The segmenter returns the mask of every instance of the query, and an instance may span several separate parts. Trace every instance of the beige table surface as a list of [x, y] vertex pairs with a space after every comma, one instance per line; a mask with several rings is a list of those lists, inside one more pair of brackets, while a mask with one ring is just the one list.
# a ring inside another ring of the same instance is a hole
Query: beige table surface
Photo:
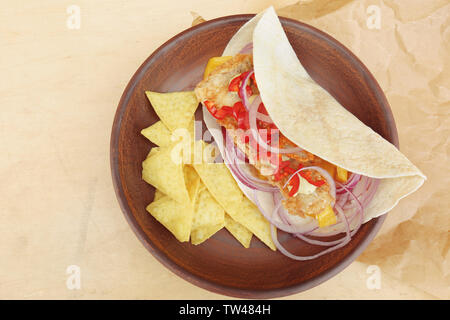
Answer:
[[[258, 12], [272, 3], [279, 9], [296, 1], [241, 0], [141, 1], [83, 1], [79, 0], [11, 1], [1, 0], [0, 21], [0, 138], [1, 154], [0, 163], [0, 299], [204, 299], [220, 299], [226, 297], [203, 290], [174, 275], [149, 254], [133, 233], [121, 212], [112, 187], [109, 160], [109, 144], [111, 125], [119, 99], [127, 83], [139, 65], [163, 42], [191, 25], [193, 10], [208, 19], [231, 14]], [[392, 298], [435, 298], [423, 290], [402, 282], [381, 270], [382, 288], [374, 289], [366, 284], [371, 274], [370, 261], [356, 261], [334, 278], [308, 291], [287, 297], [291, 299]], [[80, 266], [81, 289], [70, 290], [66, 284], [68, 277], [67, 268], [72, 265]], [[66, 11], [71, 4], [80, 7], [80, 29], [69, 29], [67, 21], [71, 13]]]

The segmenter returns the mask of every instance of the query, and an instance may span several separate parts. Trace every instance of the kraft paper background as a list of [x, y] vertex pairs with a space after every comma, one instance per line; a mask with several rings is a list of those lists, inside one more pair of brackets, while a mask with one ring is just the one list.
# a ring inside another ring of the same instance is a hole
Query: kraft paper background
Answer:
[[[445, 0], [323, 1], [207, 0], [185, 1], [47, 1], [19, 1], [3, 6], [0, 15], [0, 71], [0, 143], [2, 150], [0, 163], [0, 299], [221, 299], [225, 297], [198, 288], [172, 274], [149, 254], [132, 232], [121, 212], [112, 187], [109, 163], [109, 137], [115, 110], [125, 86], [139, 65], [160, 45], [174, 35], [189, 27], [195, 18], [211, 19], [225, 15], [258, 12], [273, 4], [279, 15], [297, 19], [317, 27], [340, 41], [359, 57], [374, 75], [385, 93], [393, 111], [399, 135], [401, 151], [429, 177], [420, 190], [402, 200], [389, 214], [379, 234], [360, 257], [341, 273], [311, 290], [290, 296], [285, 299], [450, 299], [449, 259], [450, 199], [449, 193], [450, 69], [450, 4]], [[80, 289], [71, 290], [65, 285], [74, 264], [81, 272]], [[81, 21], [79, 29], [67, 27], [72, 5], [79, 6]]]

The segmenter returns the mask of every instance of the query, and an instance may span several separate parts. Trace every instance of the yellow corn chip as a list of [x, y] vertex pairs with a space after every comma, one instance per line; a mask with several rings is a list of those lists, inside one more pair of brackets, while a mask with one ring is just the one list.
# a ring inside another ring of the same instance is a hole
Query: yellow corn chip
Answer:
[[251, 232], [246, 228], [239, 223], [235, 221], [227, 214], [225, 214], [225, 228], [242, 244], [245, 248], [249, 248], [252, 237], [252, 232]]
[[191, 243], [195, 245], [202, 243], [224, 227], [225, 222], [224, 217], [225, 214], [223, 209], [211, 195], [204, 185], [202, 185], [199, 190], [194, 207], [194, 214], [191, 232]]
[[[224, 163], [204, 163], [198, 164], [194, 163], [193, 166], [212, 195], [223, 208], [227, 214], [229, 214], [232, 219], [241, 224], [250, 231], [269, 247], [273, 250], [277, 250], [272, 240], [270, 230], [270, 224], [265, 218], [254, 204], [243, 194], [229, 170]], [[204, 148], [207, 149], [208, 145], [204, 143]]]
[[145, 92], [153, 108], [161, 120], [171, 132], [178, 128], [187, 128], [199, 103], [195, 94], [193, 91], [180, 92], [162, 93], [147, 91]]
[[142, 174], [143, 179], [148, 183], [161, 190], [166, 195], [182, 204], [189, 205], [190, 207], [190, 200], [188, 192], [186, 188], [183, 167], [180, 160], [180, 155], [173, 151], [173, 146], [160, 147], [158, 152], [146, 159], [142, 164], [143, 167]]
[[214, 199], [207, 190], [205, 186], [201, 183], [200, 178], [194, 168], [188, 165], [184, 165], [184, 170], [186, 185], [192, 204], [193, 202], [194, 212], [193, 223], [191, 231], [191, 242], [195, 245], [202, 243], [209, 238], [224, 226], [224, 213], [222, 208]]
[[193, 210], [191, 206], [182, 204], [174, 200], [167, 196], [163, 196], [162, 198], [149, 204], [146, 209], [154, 218], [162, 224], [181, 242], [189, 241], [191, 228], [193, 219]]
[[162, 121], [158, 121], [152, 125], [142, 130], [141, 131], [142, 136], [143, 135], [149, 140], [153, 143], [159, 146], [166, 146], [170, 144], [171, 144], [171, 133], [167, 127], [166, 127]]
[[227, 212], [232, 218], [243, 225], [247, 228], [264, 243], [270, 248], [275, 251], [276, 247], [272, 240], [270, 229], [270, 224], [267, 220], [261, 213], [255, 204], [251, 202], [248, 198], [244, 196], [242, 201], [239, 207], [231, 206]]
[[159, 151], [159, 147], [155, 147], [151, 148], [151, 149], [149, 153], [148, 152], [147, 158], [155, 154]]
[[156, 189], [154, 194], [154, 198], [153, 200], [154, 202], [160, 199], [161, 198], [166, 196], [165, 194], [158, 189]]
[[208, 189], [215, 198], [224, 208], [228, 212], [227, 207], [232, 204], [239, 204], [244, 196], [225, 164], [221, 163], [204, 163], [198, 164], [194, 163], [193, 166]]
[[[192, 157], [193, 141], [192, 130], [188, 128], [178, 128], [173, 131], [171, 135], [171, 142], [174, 147], [175, 152], [179, 152], [182, 157], [181, 160], [184, 164], [188, 164], [192, 163], [191, 159]], [[193, 127], [193, 120], [191, 124]]]
[[194, 168], [188, 165], [184, 165], [183, 169], [186, 187], [188, 192], [191, 203], [194, 203], [196, 199], [197, 194], [199, 190], [200, 184], [200, 178]]
[[195, 135], [195, 117], [192, 117], [190, 122], [187, 128], [189, 133], [191, 137], [191, 140], [194, 141]]

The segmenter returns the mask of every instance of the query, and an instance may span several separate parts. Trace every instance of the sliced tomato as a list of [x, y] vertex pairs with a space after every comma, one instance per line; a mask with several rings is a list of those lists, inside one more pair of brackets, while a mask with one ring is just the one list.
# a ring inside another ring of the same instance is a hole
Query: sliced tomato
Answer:
[[217, 111], [217, 109], [213, 102], [206, 100], [208, 101], [204, 101], [204, 104], [208, 110], [211, 114], [211, 115], [215, 116], [214, 115]]
[[238, 92], [239, 90], [240, 83], [242, 79], [241, 75], [239, 75], [232, 79], [228, 87], [228, 90], [232, 92]]
[[268, 113], [263, 103], [261, 102], [258, 108], [258, 112], [264, 114], [264, 115], [268, 115]]
[[225, 118], [227, 116], [233, 116], [233, 108], [228, 106], [222, 106], [221, 108], [217, 110], [215, 114], [213, 116], [217, 119], [221, 120]]

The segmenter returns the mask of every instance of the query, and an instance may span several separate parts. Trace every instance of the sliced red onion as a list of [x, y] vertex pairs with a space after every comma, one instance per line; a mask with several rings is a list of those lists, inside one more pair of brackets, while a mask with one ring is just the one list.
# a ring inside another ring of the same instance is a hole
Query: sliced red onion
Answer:
[[[348, 188], [346, 189], [352, 190], [357, 184], [361, 178], [361, 175], [353, 173], [346, 183], [345, 186]], [[337, 187], [336, 192], [337, 190], [337, 194], [343, 194], [347, 192], [342, 188], [338, 187]]]
[[[362, 224], [364, 219], [364, 200], [369, 199], [369, 201], [373, 198], [378, 184], [378, 180], [364, 177], [363, 181], [359, 181], [362, 186], [360, 188], [363, 196], [362, 201], [345, 185], [338, 182], [337, 187], [345, 191], [344, 195], [337, 195], [340, 197], [346, 197], [344, 204], [347, 205], [351, 198], [356, 205], [348, 209], [356, 209], [350, 217], [346, 216], [341, 204], [335, 203], [334, 208], [337, 212], [339, 223], [332, 226], [336, 226], [341, 223], [345, 229], [340, 228], [327, 232], [317, 226], [317, 221], [314, 219], [315, 225], [311, 224], [299, 226], [293, 225], [286, 210], [282, 208], [281, 197], [281, 193], [274, 193], [274, 199], [275, 207], [271, 215], [266, 214], [258, 201], [257, 196], [255, 192], [255, 202], [262, 213], [271, 224], [271, 230], [272, 240], [281, 253], [292, 259], [300, 261], [311, 260], [336, 250], [344, 246], [349, 243], [351, 239], [358, 231]], [[328, 248], [314, 255], [308, 256], [301, 256], [295, 255], [286, 250], [279, 242], [277, 238], [277, 229], [290, 233], [302, 240], [310, 244], [323, 246]], [[318, 171], [326, 179], [330, 186], [330, 193], [334, 191], [334, 197], [336, 197], [336, 185], [327, 171], [319, 167], [307, 167], [298, 170], [289, 178], [285, 185], [286, 186], [290, 179], [302, 170], [313, 169]], [[327, 237], [337, 235], [345, 231], [345, 236], [336, 240], [326, 241], [308, 238], [309, 236], [318, 237]], [[355, 217], [359, 218], [355, 226], [350, 227]], [[272, 218], [277, 214], [281, 221], [279, 222]], [[322, 232], [317, 233], [318, 229]]]
[[257, 189], [260, 191], [270, 192], [274, 192], [279, 191], [278, 187], [273, 185], [268, 182], [261, 179], [255, 177], [245, 169], [243, 167], [247, 166], [247, 164], [237, 164], [237, 166], [241, 172], [243, 176], [244, 176], [251, 182], [260, 189], [256, 188], [253, 189]]
[[[240, 94], [242, 98], [242, 101], [243, 105], [248, 112], [250, 107], [250, 102], [249, 98], [246, 93], [245, 87], [243, 86], [242, 85], [244, 82], [243, 80], [240, 88]], [[256, 118], [267, 123], [272, 124], [273, 122], [270, 116], [264, 114], [259, 112], [256, 113]], [[258, 95], [253, 99], [258, 99], [259, 105], [258, 103], [258, 108], [261, 103], [261, 99], [259, 95]]]
[[252, 54], [253, 52], [253, 42], [251, 42], [249, 43], [243, 47], [239, 53], [242, 54]]
[[[378, 179], [364, 177], [363, 181], [360, 182], [367, 187], [366, 191], [361, 194], [359, 198], [349, 189], [344, 185], [338, 182], [337, 183], [337, 188], [343, 188], [347, 194], [338, 196], [337, 204], [342, 202], [340, 198], [342, 197], [346, 197], [345, 205], [340, 205], [345, 212], [352, 212], [352, 215], [348, 219], [351, 225], [354, 218], [358, 215], [359, 220], [356, 226], [352, 228], [351, 237], [358, 231], [364, 220], [364, 210], [372, 199], [376, 192], [379, 181]], [[320, 236], [331, 236], [336, 235], [342, 232], [338, 227], [338, 230], [332, 230], [328, 232], [322, 229], [319, 234], [317, 229], [311, 232], [303, 235]], [[340, 222], [336, 223], [338, 224], [333, 225], [335, 228], [339, 226]]]
[[[345, 205], [348, 200], [348, 193], [340, 194], [337, 193], [337, 195], [336, 204], [342, 207]], [[344, 191], [345, 193], [345, 190]]]
[[[271, 224], [271, 231], [272, 239], [276, 247], [285, 255], [290, 258], [295, 260], [302, 261], [312, 260], [326, 254], [336, 250], [344, 246], [349, 243], [351, 239], [348, 222], [347, 222], [346, 231], [346, 236], [343, 241], [333, 246], [314, 255], [306, 256], [301, 256], [295, 255], [286, 250], [279, 242], [277, 238], [277, 231], [275, 226]], [[342, 210], [338, 208], [338, 215], [344, 217], [340, 217], [345, 221], [347, 221]]]
[[[346, 219], [346, 225], [348, 222], [349, 226], [357, 215], [359, 218], [357, 225], [351, 230], [350, 236], [353, 236], [359, 229], [363, 222], [364, 216], [364, 209], [362, 205], [358, 199], [352, 194], [350, 190], [347, 189], [348, 194], [353, 197], [358, 205], [357, 209], [355, 213], [353, 213], [351, 217], [347, 217], [344, 212], [344, 216]], [[324, 237], [333, 236], [343, 232], [339, 227], [337, 230], [331, 230], [327, 232], [322, 229], [318, 235], [316, 230], [307, 234], [301, 235], [301, 239], [308, 242], [310, 239], [312, 244], [317, 244], [317, 240], [313, 240], [305, 237], [306, 235], [311, 236], [317, 236]], [[329, 242], [323, 241], [323, 245], [327, 245], [327, 243], [330, 245], [336, 244], [338, 240]], [[333, 207], [337, 210], [343, 210], [341, 206], [337, 204]], [[340, 222], [342, 225], [342, 221], [339, 221], [337, 224], [333, 225], [334, 227], [339, 226]], [[303, 239], [306, 238], [307, 240]]]
[[273, 123], [272, 118], [271, 120], [270, 116], [264, 114], [259, 112], [257, 112], [256, 118], [259, 120], [263, 121], [267, 123]]
[[352, 192], [358, 199], [365, 191], [370, 181], [369, 181], [370, 179], [368, 177], [364, 176], [362, 176], [360, 180], [354, 188], [353, 188]]
[[[273, 212], [269, 213], [262, 207], [260, 202], [256, 191], [254, 191], [253, 197], [256, 205], [265, 218], [273, 225], [274, 225], [279, 229], [286, 232], [290, 233], [294, 233], [305, 232], [312, 230], [317, 227], [317, 221], [314, 220], [307, 224], [297, 225], [290, 225], [288, 221], [286, 221], [286, 217], [282, 217], [279, 213], [279, 209], [281, 208], [282, 204], [281, 199], [283, 198], [280, 193], [274, 193], [273, 197], [274, 201], [274, 207]], [[274, 219], [275, 214], [279, 216], [281, 221], [279, 222]], [[284, 220], [287, 222], [282, 221]]]
[[[242, 100], [243, 105], [247, 111], [249, 111], [250, 105], [249, 97], [247, 95], [246, 87], [248, 85], [252, 75], [255, 73], [252, 69], [241, 82], [239, 89], [239, 94]], [[259, 112], [257, 112], [256, 116], [258, 120], [260, 120], [269, 123], [273, 123], [272, 119], [269, 116]], [[261, 98], [258, 94], [254, 99], [258, 99], [258, 109], [261, 102]]]
[[337, 181], [338, 186], [345, 189], [349, 195], [353, 198], [353, 200], [357, 203], [358, 207], [357, 206], [358, 211], [357, 211], [360, 217], [360, 220], [358, 225], [356, 229], [355, 227], [355, 230], [359, 229], [359, 228], [363, 221], [363, 215], [364, 209], [363, 205], [359, 199], [345, 186], [342, 184], [338, 182]]
[[277, 206], [277, 212], [276, 212], [284, 224], [287, 225], [291, 226], [292, 224], [288, 219], [287, 215], [282, 212], [281, 215], [279, 210], [283, 208], [282, 206]]
[[[345, 222], [345, 226], [347, 227], [346, 236], [343, 237], [339, 239], [331, 241], [323, 241], [319, 240], [311, 239], [304, 235], [299, 233], [295, 234], [295, 236], [304, 241], [311, 244], [325, 246], [331, 246], [336, 245], [344, 241], [346, 241], [347, 237], [352, 236], [350, 232], [349, 221], [345, 215], [341, 207], [337, 205], [336, 205], [334, 210], [338, 211], [338, 216], [346, 221]], [[343, 229], [340, 233], [344, 232]], [[341, 214], [339, 214], [340, 211]]]
[[236, 147], [235, 149], [236, 151], [236, 155], [237, 159], [244, 163], [248, 163], [249, 161], [249, 160], [247, 156], [241, 149]]
[[[254, 72], [253, 70], [252, 70], [248, 72], [244, 79], [242, 79], [239, 89], [239, 94], [242, 100], [242, 102], [247, 111], [249, 110], [250, 103], [248, 99], [250, 98], [247, 95], [246, 88], [249, 83], [249, 81]], [[259, 107], [259, 102], [258, 105]]]
[[[252, 69], [251, 71], [249, 71], [244, 79], [242, 79], [239, 89], [239, 94], [241, 98], [243, 105], [248, 112], [249, 110], [251, 105], [249, 99], [250, 97], [247, 96], [247, 92], [246, 88], [249, 84], [249, 82], [254, 72]], [[257, 111], [256, 116], [257, 119], [268, 123], [273, 123], [272, 118], [271, 120], [270, 116], [264, 114]], [[259, 95], [254, 99], [258, 99], [258, 108], [261, 103], [261, 99]]]
[[[362, 177], [360, 182], [352, 191], [353, 195], [358, 198], [361, 203], [364, 207], [369, 206], [368, 205], [373, 198], [377, 190], [379, 184], [379, 180], [374, 178]], [[344, 210], [348, 210], [355, 206], [355, 200], [351, 200], [344, 206]]]
[[227, 162], [230, 169], [239, 180], [243, 184], [248, 187], [252, 189], [267, 192], [272, 192], [279, 191], [278, 187], [274, 186], [267, 182], [257, 178], [246, 172], [241, 168], [241, 165], [246, 165], [245, 163], [241, 164], [238, 163], [236, 151], [237, 149], [233, 141], [225, 131], [225, 147], [224, 149], [225, 159]]
[[[307, 233], [319, 228], [317, 220], [314, 219], [306, 223], [299, 224], [293, 221], [291, 216], [284, 207], [280, 204], [274, 211], [273, 215], [276, 214], [284, 221], [286, 221], [289, 226], [290, 226], [289, 230], [296, 230], [293, 232], [291, 231], [290, 233]], [[287, 232], [289, 232], [281, 228], [277, 228]]]
[[275, 187], [256, 183], [256, 182], [249, 180], [248, 177], [243, 174], [239, 167], [239, 165], [229, 163], [228, 166], [233, 173], [239, 181], [247, 187], [251, 189], [266, 192], [273, 192], [277, 190]]
[[367, 190], [367, 194], [363, 194], [366, 196], [362, 199], [362, 203], [364, 207], [367, 207], [372, 200], [376, 193], [380, 182], [380, 181], [381, 180], [372, 178], [371, 180], [370, 178], [370, 184]]
[[[344, 212], [341, 205], [337, 203], [333, 207], [337, 211], [339, 223], [344, 224], [346, 235], [340, 239], [329, 241], [318, 240], [309, 238], [308, 236], [321, 237], [329, 237], [344, 232], [341, 228], [327, 232], [322, 232], [319, 234], [315, 234], [315, 231], [319, 230], [318, 226], [309, 232], [297, 233], [293, 235], [310, 244], [331, 247], [323, 251], [322, 251], [315, 255], [309, 256], [296, 256], [286, 250], [278, 241], [276, 237], [276, 226], [272, 225], [271, 228], [272, 239], [279, 250], [284, 254], [290, 258], [301, 261], [314, 259], [324, 254], [328, 253], [346, 245], [356, 233], [362, 225], [364, 218], [363, 209], [364, 211], [364, 204], [351, 191], [347, 186], [337, 182], [337, 188], [345, 190], [346, 201], [344, 203], [348, 203], [350, 196], [357, 205], [356, 210], [349, 219]], [[377, 179], [371, 179], [366, 177], [365, 181], [362, 181], [367, 193], [363, 200], [367, 199], [371, 200], [376, 192], [376, 188], [379, 182]], [[351, 228], [350, 225], [357, 215], [359, 218], [357, 224]], [[343, 196], [339, 194], [339, 198]], [[286, 219], [288, 223], [290, 221]]]

